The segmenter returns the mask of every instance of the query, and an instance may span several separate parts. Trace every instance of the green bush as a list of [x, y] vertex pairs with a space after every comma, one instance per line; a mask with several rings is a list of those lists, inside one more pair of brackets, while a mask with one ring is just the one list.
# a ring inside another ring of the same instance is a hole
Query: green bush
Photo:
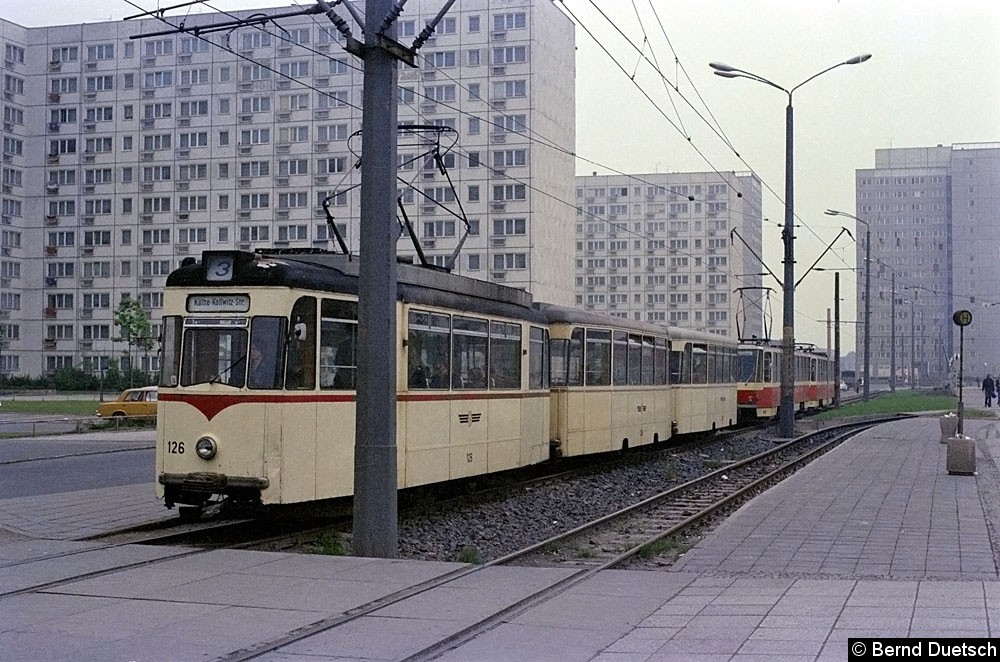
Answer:
[[100, 389], [109, 394], [116, 394], [128, 388], [154, 385], [157, 380], [157, 375], [144, 372], [138, 369], [122, 372], [114, 360], [104, 372], [103, 379], [92, 371], [76, 367], [61, 368], [51, 373], [32, 378], [24, 375], [6, 376], [0, 382], [0, 388], [7, 390], [49, 390], [77, 392], [82, 391], [96, 391]]

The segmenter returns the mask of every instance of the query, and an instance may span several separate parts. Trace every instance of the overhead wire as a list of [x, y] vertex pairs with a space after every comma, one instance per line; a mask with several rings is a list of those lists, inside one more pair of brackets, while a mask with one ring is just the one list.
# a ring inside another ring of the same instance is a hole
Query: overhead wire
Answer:
[[[687, 102], [692, 111], [721, 138], [739, 160], [751, 170], [764, 184], [767, 189], [780, 201], [784, 204], [784, 202], [779, 194], [760, 177], [738, 151], [729, 139], [720, 131], [715, 131], [715, 126], [708, 122], [694, 106], [679, 91], [679, 86], [675, 85], [678, 90], [678, 95]], [[646, 58], [643, 50], [636, 46], [635, 44], [607, 14], [596, 5], [595, 0], [590, 0], [590, 3], [601, 15], [622, 37], [631, 47], [639, 53], [640, 58], [644, 59], [660, 77], [665, 82], [669, 82], [665, 74], [664, 74], [657, 63]], [[812, 231], [811, 227], [796, 215], [796, 217], [802, 226], [808, 228], [817, 238], [821, 238]], [[593, 33], [588, 28], [584, 28], [588, 33], [593, 39]], [[699, 94], [699, 98], [706, 107], [708, 107], [703, 98]], [[614, 60], [609, 51], [604, 47], [605, 52]], [[682, 132], [683, 136], [690, 141], [690, 137]], [[573, 19], [579, 21], [578, 17]], [[643, 33], [645, 36], [645, 31], [643, 27]], [[632, 83], [637, 85], [633, 79]], [[716, 118], [712, 115], [713, 120]]]
[[[607, 169], [618, 174], [626, 176], [636, 180], [641, 181], [649, 185], [657, 185], [642, 179], [614, 169], [614, 168], [609, 167], [575, 153], [575, 151], [563, 148], [543, 137], [537, 139], [529, 135], [529, 139], [537, 142], [540, 144], [548, 146], [552, 148], [561, 150], [568, 154], [573, 156], [573, 157], [603, 168]], [[308, 84], [297, 78], [283, 74], [281, 72], [269, 67], [264, 67], [266, 68], [282, 77], [294, 80], [301, 85], [309, 89], [311, 89], [321, 94], [327, 94], [329, 97], [329, 93], [314, 86]], [[255, 64], [261, 64], [252, 58], [245, 56], [231, 49], [207, 39], [205, 40], [212, 44], [221, 48], [235, 55], [239, 58], [249, 61]], [[300, 43], [293, 44], [298, 46], [323, 57], [329, 57], [328, 53], [324, 53]], [[235, 15], [225, 11], [213, 7], [209, 2], [205, 1], [199, 4], [204, 4], [215, 11], [228, 16], [234, 17]], [[479, 117], [479, 119], [484, 119], [476, 115], [467, 111], [458, 108], [447, 106], [450, 108], [461, 114], [475, 117]], [[270, 35], [275, 38], [282, 41], [289, 41], [281, 36], [263, 29], [263, 27], [257, 27], [254, 29], [262, 30]], [[670, 124], [683, 136], [687, 135], [683, 128], [673, 123], [670, 119], [665, 117]], [[569, 202], [564, 200], [559, 200], [560, 202], [569, 206], [578, 211], [584, 211], [574, 203]], [[531, 190], [544, 194], [548, 193], [540, 190], [526, 183], [519, 180], [514, 180], [520, 182], [531, 188]], [[507, 117], [509, 117], [505, 111], [498, 109], [492, 107], [492, 105], [488, 104], [493, 112], [498, 112]], [[321, 29], [328, 29], [330, 28], [325, 28], [317, 21], [315, 16], [311, 15], [310, 14], [310, 18], [318, 25], [320, 25]], [[500, 126], [493, 122], [487, 117], [485, 119], [487, 125], [492, 126]], [[361, 70], [360, 68], [352, 64], [348, 63], [348, 67], [357, 71]], [[589, 215], [597, 220], [602, 220], [607, 223], [611, 223], [610, 219], [605, 219]], [[139, 6], [130, 0], [125, 0], [130, 4], [135, 7], [141, 9]], [[685, 253], [681, 252], [688, 257], [701, 257], [690, 253]], [[360, 110], [356, 105], [348, 103], [349, 106], [357, 110]], [[170, 23], [161, 17], [156, 17], [162, 20], [169, 25], [171, 25]], [[718, 174], [722, 175], [723, 174], [712, 166], [713, 168]], [[653, 65], [658, 71], [658, 66], [654, 61]], [[669, 81], [666, 77], [661, 75], [665, 82]], [[651, 98], [646, 95], [650, 102], [655, 105]], [[423, 114], [418, 110], [416, 110], [419, 117]], [[640, 236], [645, 236], [641, 233], [631, 233]], [[588, 31], [588, 34], [591, 34], [589, 30], [584, 25], [584, 29]], [[619, 68], [624, 72], [622, 73], [626, 73], [619, 64]], [[429, 98], [422, 94], [420, 96], [423, 98]], [[608, 52], [609, 58], [610, 56], [614, 60], [613, 56]], [[428, 99], [439, 103], [441, 103], [434, 99]], [[200, 38], [204, 39], [204, 37], [200, 37], [200, 35], [194, 35]], [[695, 150], [701, 154], [700, 150]], [[706, 160], [711, 166], [711, 162]], [[641, 57], [645, 58], [644, 53]], [[463, 89], [469, 89], [464, 87], [462, 85]], [[412, 107], [412, 104], [406, 104]], [[573, 18], [579, 22], [574, 16]], [[442, 69], [438, 69], [439, 71], [443, 71]], [[486, 166], [492, 171], [494, 170]], [[759, 179], [760, 177], [754, 173]], [[445, 71], [446, 77], [448, 75]], [[681, 93], [681, 97], [684, 98], [682, 94]], [[537, 132], [532, 132], [536, 134], [537, 136]], [[634, 44], [631, 45], [635, 48]], [[617, 65], [617, 61], [615, 60], [615, 61]], [[662, 28], [662, 21], [661, 26]], [[450, 76], [447, 77], [451, 78]], [[647, 60], [648, 63], [648, 57]]]

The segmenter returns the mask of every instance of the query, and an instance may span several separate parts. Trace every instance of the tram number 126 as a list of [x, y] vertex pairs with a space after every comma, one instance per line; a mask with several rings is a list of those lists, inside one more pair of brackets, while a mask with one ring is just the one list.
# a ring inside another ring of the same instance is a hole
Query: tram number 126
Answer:
[[167, 452], [171, 454], [184, 454], [185, 450], [184, 441], [167, 441], [166, 444], [167, 448]]

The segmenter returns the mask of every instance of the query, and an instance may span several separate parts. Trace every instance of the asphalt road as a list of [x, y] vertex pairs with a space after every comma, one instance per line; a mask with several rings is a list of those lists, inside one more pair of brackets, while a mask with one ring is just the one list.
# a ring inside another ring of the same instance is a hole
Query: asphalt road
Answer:
[[73, 435], [10, 439], [0, 439], [0, 499], [22, 497], [144, 483], [152, 485], [154, 478], [154, 430], [143, 430], [136, 432], [107, 432]]

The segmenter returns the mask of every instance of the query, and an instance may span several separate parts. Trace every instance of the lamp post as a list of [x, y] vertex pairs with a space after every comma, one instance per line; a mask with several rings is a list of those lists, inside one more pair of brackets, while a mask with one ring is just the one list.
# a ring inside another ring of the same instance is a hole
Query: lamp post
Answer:
[[781, 391], [779, 413], [780, 434], [785, 437], [794, 437], [794, 346], [794, 294], [795, 282], [794, 259], [794, 198], [793, 175], [793, 109], [792, 98], [794, 91], [821, 75], [841, 66], [859, 64], [871, 58], [871, 54], [862, 54], [828, 67], [789, 89], [783, 87], [759, 75], [718, 62], [709, 63], [715, 74], [727, 78], [745, 78], [765, 84], [786, 93], [788, 101], [786, 108], [785, 163], [785, 214], [782, 235], [784, 251], [783, 312]]
[[915, 375], [915, 368], [916, 364], [915, 359], [915, 333], [914, 298], [911, 296], [910, 303], [910, 318], [911, 322], [910, 327], [910, 376], [909, 374], [911, 391], [916, 388]]
[[871, 236], [869, 223], [853, 215], [842, 211], [827, 209], [825, 213], [832, 216], [841, 216], [850, 218], [864, 225], [866, 229], [865, 236], [865, 267], [864, 330], [863, 371], [863, 400], [868, 401], [870, 397], [869, 373], [870, 367], [870, 345], [871, 293], [870, 288], [871, 278]]
[[890, 330], [890, 339], [891, 343], [890, 350], [890, 392], [895, 392], [896, 388], [896, 371], [897, 367], [896, 360], [896, 293], [895, 281], [896, 275], [894, 270], [891, 275], [891, 297]]

